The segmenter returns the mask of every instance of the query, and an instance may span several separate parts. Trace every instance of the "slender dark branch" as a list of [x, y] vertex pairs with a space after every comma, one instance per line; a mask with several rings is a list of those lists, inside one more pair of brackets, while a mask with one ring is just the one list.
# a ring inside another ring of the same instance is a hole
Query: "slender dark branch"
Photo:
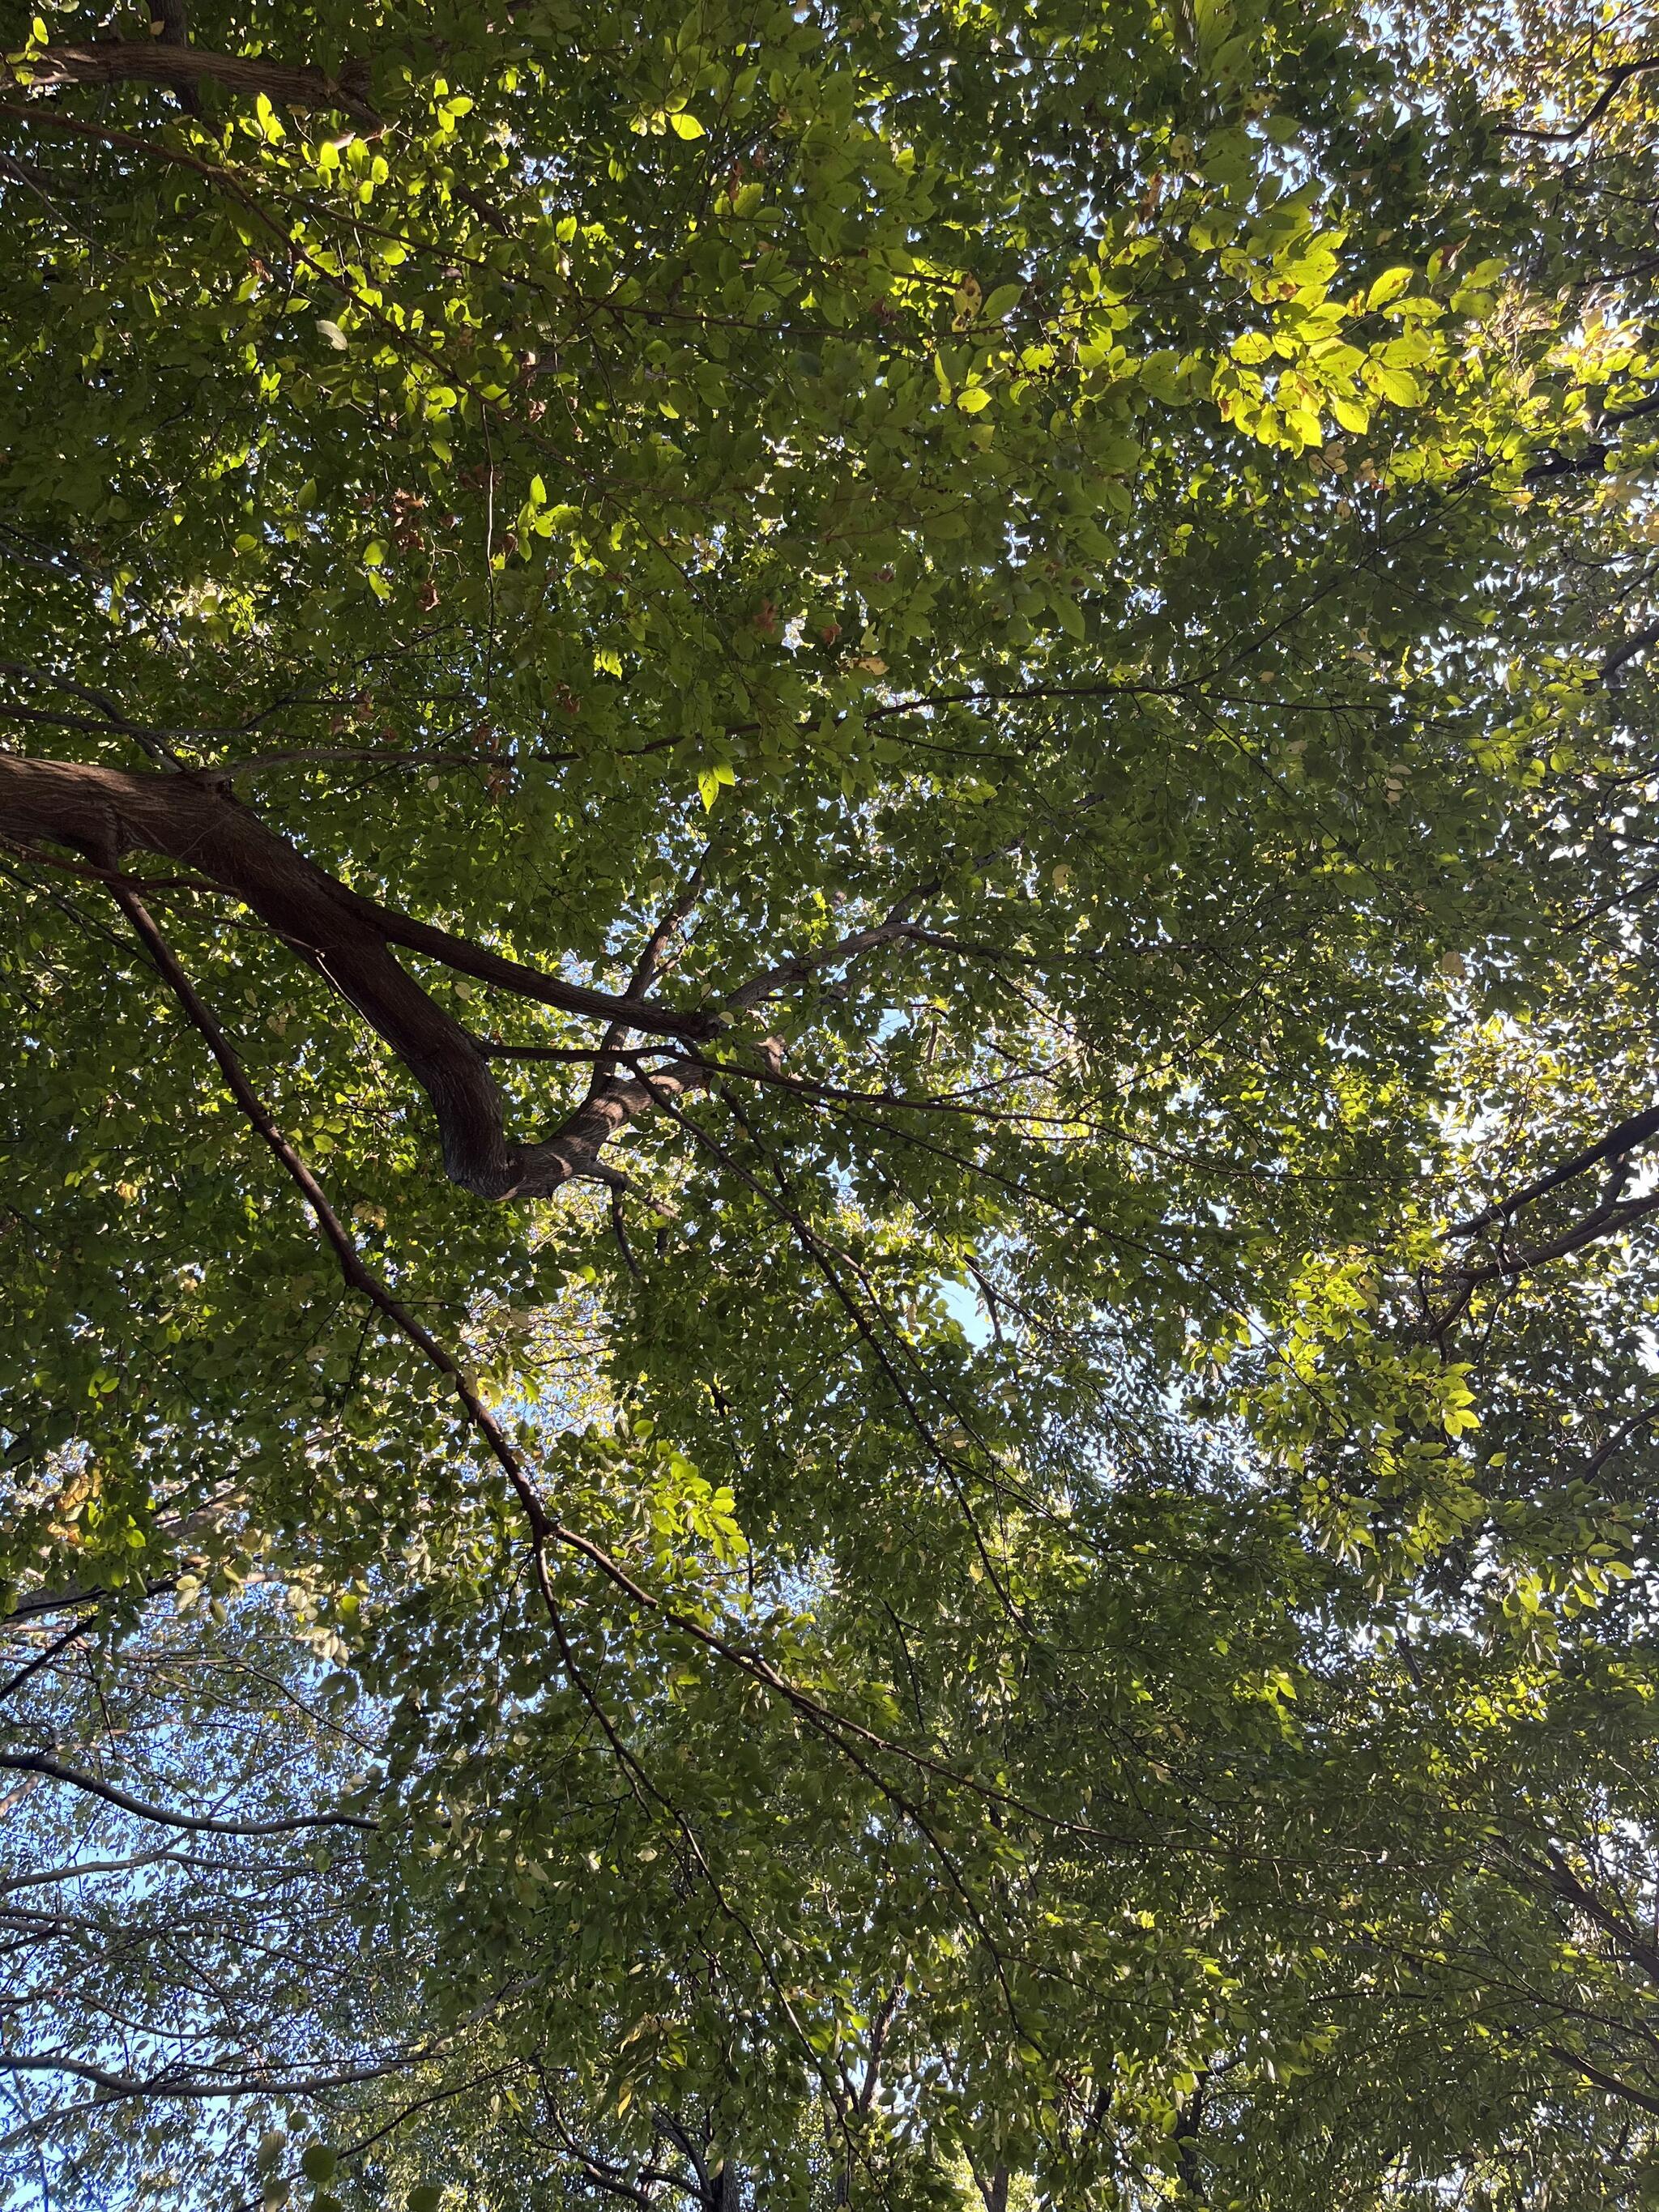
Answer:
[[[866, 1753], [888, 1755], [921, 1772], [1060, 1832], [1121, 1845], [1133, 1839], [1089, 1823], [1045, 1813], [1027, 1800], [884, 1735], [826, 1705], [779, 1670], [763, 1653], [737, 1644], [647, 1589], [601, 1546], [551, 1515], [523, 1462], [460, 1364], [363, 1261], [351, 1237], [313, 1173], [281, 1132], [250, 1082], [234, 1048], [147, 913], [130, 894], [116, 894], [166, 982], [207, 1043], [244, 1115], [296, 1186], [331, 1250], [348, 1285], [367, 1297], [400, 1334], [452, 1382], [466, 1418], [505, 1474], [525, 1516], [543, 1597], [562, 1649], [563, 1632], [546, 1564], [547, 1552], [556, 1547], [586, 1561], [622, 1595], [785, 1702], [934, 1841], [926, 1817], [872, 1767]], [[658, 1076], [648, 1081], [666, 1111], [676, 1114], [673, 1100]]]
[[1469, 1237], [1512, 1218], [1519, 1211], [1603, 1162], [1623, 1158], [1659, 1134], [1659, 1107], [1651, 1107], [1624, 1121], [1595, 1142], [1541, 1177], [1492, 1205], [1479, 1214], [1454, 1224], [1446, 1233], [1455, 1237]]
[[939, 892], [941, 884], [936, 879], [904, 893], [881, 922], [848, 935], [828, 945], [803, 951], [758, 975], [728, 994], [723, 1004], [731, 1012], [749, 1011], [791, 985], [804, 981], [816, 972], [906, 935], [913, 910]]
[[586, 1065], [601, 1058], [614, 1058], [614, 1054], [605, 1053], [599, 1047], [560, 1047], [512, 1044], [495, 1040], [479, 1039], [478, 1048], [483, 1058]]
[[[131, 737], [149, 757], [179, 771], [186, 765], [172, 749], [168, 738], [185, 732], [160, 731], [131, 721], [108, 694], [74, 679], [23, 663], [0, 662], [0, 675], [36, 683], [97, 708], [104, 725]], [[16, 719], [48, 721], [91, 730], [98, 729], [101, 724], [88, 718], [64, 717], [8, 704], [3, 711]]]
[[1559, 1898], [1576, 1907], [1616, 1944], [1626, 1959], [1635, 1966], [1659, 1990], [1659, 1946], [1647, 1940], [1626, 1917], [1613, 1909], [1575, 1873], [1564, 1854], [1553, 1845], [1544, 1846], [1550, 1869], [1550, 1886]]
[[240, 1109], [298, 1188], [336, 1257], [346, 1285], [365, 1297], [434, 1366], [453, 1382], [466, 1415], [506, 1472], [522, 1481], [522, 1471], [505, 1435], [459, 1363], [362, 1261], [355, 1242], [312, 1171], [277, 1127], [244, 1071], [240, 1058], [145, 909], [130, 893], [116, 894], [164, 981], [208, 1045]]
[[652, 2199], [646, 2191], [629, 2180], [623, 2169], [586, 2149], [566, 2124], [556, 2102], [544, 2090], [545, 2108], [553, 2130], [570, 2157], [578, 2164], [586, 2180], [607, 2194], [620, 2197], [650, 2211]]
[[[708, 857], [707, 849], [651, 932], [631, 974], [624, 995], [629, 1000], [638, 1000], [656, 978], [668, 947], [691, 912], [701, 892]], [[617, 1052], [627, 1042], [630, 1025], [619, 1017], [609, 1024], [597, 1057], [586, 1096], [590, 1103], [614, 1074]]]
[[1553, 2057], [1595, 2087], [1651, 2114], [1659, 2115], [1659, 2099], [1639, 2090], [1613, 2075], [1607, 2073], [1580, 2056], [1552, 2041], [1544, 2046]]
[[224, 2097], [301, 2095], [375, 2081], [422, 2062], [428, 2053], [415, 2052], [362, 2067], [295, 2078], [246, 2074], [185, 2077], [163, 2073], [148, 2078], [123, 2074], [61, 2054], [15, 2052], [0, 2048], [0, 2073], [37, 2072], [60, 2073], [89, 2082], [114, 2098], [146, 2097], [189, 2100]]
[[[352, 2160], [395, 2132], [420, 2112], [439, 2104], [450, 2102], [513, 2072], [511, 2063], [491, 2069], [459, 2083], [442, 2087], [408, 2102], [392, 2118], [359, 2139], [338, 2148], [337, 2156], [342, 2164]], [[234, 2212], [258, 2212], [270, 2201], [263, 2191], [259, 2195], [242, 2201]]]
[[1511, 125], [1497, 125], [1503, 135], [1539, 143], [1565, 144], [1581, 137], [1602, 118], [1622, 88], [1637, 76], [1659, 67], [1659, 57], [1639, 57], [1612, 66], [1604, 72], [1604, 88], [1589, 110], [1576, 124], [1554, 131]]
[[[100, 1605], [130, 1594], [126, 1591], [118, 1592], [99, 1587], [77, 1586], [64, 1591], [33, 1591], [17, 1599], [3, 1626], [9, 1628], [57, 1613]], [[152, 1579], [143, 1578], [142, 1587], [143, 1596], [164, 1595], [174, 1589], [178, 1577], [170, 1575]]]
[[0, 841], [21, 859], [84, 880], [118, 886], [142, 893], [182, 890], [230, 898], [237, 897], [235, 893], [205, 878], [195, 877], [137, 877], [88, 864], [76, 863], [10, 837], [0, 837]]
[[85, 1620], [77, 1620], [14, 1673], [0, 1688], [0, 1702], [9, 1698], [35, 1674], [80, 1639], [90, 1626], [93, 1616]]
[[224, 1835], [270, 1836], [336, 1826], [373, 1831], [380, 1824], [365, 1817], [342, 1813], [321, 1814], [260, 1821], [237, 1821], [180, 1813], [149, 1803], [102, 1779], [70, 1766], [46, 1753], [0, 1752], [0, 1769], [37, 1774], [81, 1790], [145, 1820], [186, 1831]]

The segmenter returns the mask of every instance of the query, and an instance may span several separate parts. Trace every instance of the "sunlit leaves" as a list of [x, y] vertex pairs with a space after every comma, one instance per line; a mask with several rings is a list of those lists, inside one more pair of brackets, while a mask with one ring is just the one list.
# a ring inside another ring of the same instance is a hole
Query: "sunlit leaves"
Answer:
[[[204, 1650], [258, 1615], [290, 1687], [313, 1666], [362, 1686], [353, 1807], [374, 1805], [384, 2002], [442, 2032], [422, 2158], [358, 2165], [382, 2092], [288, 2130], [262, 2170], [349, 2201], [557, 2203], [566, 2124], [636, 2176], [691, 2112], [777, 2205], [932, 2205], [1000, 2161], [1055, 2205], [1147, 2204], [1203, 2184], [1211, 2203], [1370, 2203], [1415, 2144], [1437, 2190], [1458, 2154], [1437, 2096], [1475, 2061], [1407, 1973], [1471, 1896], [1549, 1981], [1561, 1962], [1481, 1853], [1514, 1710], [1637, 1616], [1641, 1508], [1582, 1474], [1641, 1389], [1646, 1262], [1589, 1261], [1565, 1291], [1448, 1281], [1451, 1194], [1549, 1146], [1650, 1084], [1640, 938], [1604, 921], [1651, 843], [1639, 712], [1617, 723], [1600, 641], [1642, 637], [1649, 339], [1639, 300], [1578, 319], [1504, 154], [1349, 15], [1299, 8], [670, 9], [633, 18], [565, 3], [503, 10], [192, 9], [191, 40], [234, 64], [181, 97], [143, 68], [7, 100], [0, 412], [5, 743], [76, 763], [211, 778], [342, 887], [554, 977], [703, 1015], [693, 1054], [408, 952], [407, 975], [478, 1041], [519, 1133], [611, 1113], [593, 1170], [546, 1206], [495, 1205], [451, 1185], [422, 1082], [306, 937], [135, 848], [120, 857], [386, 1293], [452, 1350], [523, 1461], [511, 1481], [442, 1370], [340, 1271], [111, 901], [100, 845], [7, 844], [4, 1434], [10, 1590], [167, 1584]], [[1480, 2091], [1509, 2114], [1545, 2096], [1532, 2046]], [[1401, 1720], [1407, 1638], [1446, 1732]], [[94, 47], [107, 24], [65, 8], [30, 42]], [[1357, 2046], [1398, 2063], [1401, 2118], [1376, 2118], [1380, 2057], [1340, 2078]], [[311, 106], [256, 79], [276, 67], [325, 73]], [[1338, 2146], [1346, 2200], [1304, 2145]]]

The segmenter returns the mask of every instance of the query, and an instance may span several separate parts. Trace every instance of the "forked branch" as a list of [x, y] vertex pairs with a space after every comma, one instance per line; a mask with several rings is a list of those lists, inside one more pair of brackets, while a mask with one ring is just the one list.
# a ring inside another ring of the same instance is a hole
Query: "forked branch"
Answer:
[[[609, 1082], [544, 1140], [514, 1141], [483, 1048], [404, 969], [390, 948], [398, 945], [517, 994], [641, 1033], [699, 1041], [715, 1033], [716, 1016], [589, 989], [527, 967], [363, 897], [307, 858], [210, 775], [130, 774], [95, 765], [0, 755], [0, 835], [25, 844], [67, 845], [112, 875], [124, 854], [138, 849], [163, 855], [235, 895], [276, 935], [295, 948], [383, 1037], [428, 1095], [439, 1123], [447, 1173], [460, 1185], [491, 1200], [546, 1195], [577, 1176], [609, 1180], [599, 1151], [652, 1097], [635, 1082]], [[704, 1079], [698, 1070], [675, 1067], [655, 1080], [681, 1091]]]

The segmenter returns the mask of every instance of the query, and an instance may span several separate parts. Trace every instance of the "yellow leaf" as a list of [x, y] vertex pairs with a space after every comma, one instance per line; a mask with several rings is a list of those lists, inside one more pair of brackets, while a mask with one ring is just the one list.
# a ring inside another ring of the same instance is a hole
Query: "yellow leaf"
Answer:
[[704, 126], [696, 117], [687, 112], [682, 112], [670, 116], [668, 119], [672, 130], [683, 140], [692, 141], [706, 136]]
[[1414, 406], [1421, 404], [1425, 395], [1425, 387], [1417, 377], [1404, 368], [1383, 368], [1381, 374], [1380, 383], [1382, 394], [1395, 404], [1403, 406]]
[[1409, 267], [1397, 266], [1387, 270], [1375, 280], [1367, 295], [1366, 307], [1368, 311], [1373, 311], [1404, 292], [1413, 279], [1413, 272]]

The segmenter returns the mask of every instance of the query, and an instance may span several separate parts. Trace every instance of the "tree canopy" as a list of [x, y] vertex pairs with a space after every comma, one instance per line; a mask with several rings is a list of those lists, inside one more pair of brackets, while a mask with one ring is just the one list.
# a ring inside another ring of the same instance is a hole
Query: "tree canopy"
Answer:
[[0, 2087], [6, 2203], [732, 2212], [1645, 2206], [1659, 2201], [1659, 1590], [1655, 1576], [1659, 1061], [1646, 912], [1659, 883], [1656, 705], [1659, 24], [1450, 0], [1378, 19], [1338, 0], [746, 0], [111, 8], [50, 0], [9, 21], [0, 123], [0, 973], [14, 1040], [2, 1076]]

